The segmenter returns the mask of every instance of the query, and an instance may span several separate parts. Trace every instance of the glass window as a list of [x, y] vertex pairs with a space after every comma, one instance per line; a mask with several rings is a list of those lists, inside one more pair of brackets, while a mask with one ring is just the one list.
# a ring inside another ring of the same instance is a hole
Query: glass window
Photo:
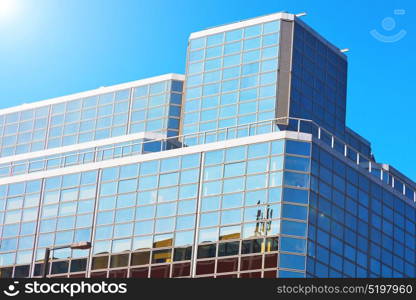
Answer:
[[231, 177], [240, 176], [245, 174], [245, 162], [241, 162], [239, 163], [225, 164], [224, 169], [224, 177]]
[[[95, 197], [96, 187], [94, 186], [83, 186], [80, 191], [79, 198], [80, 199], [84, 199], [93, 198]], [[76, 193], [75, 194], [76, 196]]]
[[244, 51], [249, 50], [257, 48], [261, 47], [260, 46], [261, 39], [259, 38], [254, 38], [250, 39], [244, 40], [243, 47]]
[[201, 210], [204, 211], [215, 210], [219, 209], [220, 201], [220, 196], [215, 196], [213, 197], [205, 197], [202, 199]]
[[165, 159], [161, 161], [161, 172], [167, 172], [176, 170], [180, 168], [180, 157], [175, 157], [173, 158]]
[[[205, 61], [205, 71], [207, 71], [221, 68], [221, 66], [222, 58], [215, 58], [217, 59], [213, 59]], [[205, 86], [204, 88], [205, 92], [203, 94], [205, 95], [217, 93], [214, 91], [218, 90], [218, 85], [211, 85], [209, 86]], [[209, 88], [209, 92], [208, 90]]]
[[173, 201], [178, 199], [178, 187], [173, 187], [171, 188], [160, 189], [157, 197], [158, 202], [162, 202]]
[[222, 256], [237, 255], [239, 251], [239, 243], [238, 241], [236, 242], [220, 243], [218, 247], [218, 256]]
[[150, 191], [142, 192], [138, 193], [138, 204], [150, 204], [156, 202], [157, 196], [157, 191], [155, 190]]
[[269, 185], [270, 187], [275, 186], [281, 186], [282, 184], [282, 182], [283, 172], [273, 172], [275, 173], [270, 173], [269, 180]]
[[151, 206], [143, 206], [136, 208], [136, 220], [141, 220], [146, 219], [153, 218], [155, 213], [155, 206], [153, 205], [149, 205]]
[[210, 182], [204, 183], [203, 188], [203, 195], [205, 196], [209, 195], [220, 194], [221, 193], [222, 185], [222, 181], [212, 181], [214, 182]]
[[192, 245], [194, 236], [194, 231], [186, 231], [184, 232], [180, 232], [176, 233], [175, 237], [175, 241], [174, 246], [176, 247], [181, 246]]
[[189, 60], [190, 62], [202, 60], [204, 57], [204, 51], [202, 48], [201, 50], [195, 51], [190, 52], [189, 56]]
[[124, 239], [122, 240], [114, 240], [113, 243], [112, 248], [112, 252], [120, 252], [127, 251], [131, 250], [131, 239]]
[[279, 42], [279, 36], [276, 32], [276, 34], [272, 34], [263, 36], [262, 43], [263, 41], [263, 47], [264, 47], [276, 44]]
[[159, 169], [159, 161], [155, 160], [156, 161], [151, 161], [145, 162], [141, 164], [140, 173], [141, 176], [153, 174], [157, 173]]
[[224, 195], [222, 201], [222, 209], [237, 207], [241, 206], [242, 204], [243, 197], [243, 193], [236, 193], [238, 194], [234, 194]]
[[299, 236], [306, 236], [306, 223], [297, 222], [285, 220], [282, 220], [281, 223], [281, 233], [284, 234]]
[[108, 183], [102, 183], [101, 185], [101, 189], [100, 194], [103, 196], [108, 195], [112, 195], [117, 193], [117, 182], [112, 182]]
[[263, 219], [263, 206], [258, 205], [258, 206], [253, 207], [245, 208], [244, 213], [244, 221], [246, 222], [250, 221], [254, 221]]
[[189, 215], [191, 216], [185, 216], [177, 217], [176, 228], [176, 230], [188, 229], [196, 227], [195, 226], [195, 216], [193, 215]]
[[118, 190], [119, 193], [124, 193], [135, 192], [137, 189], [137, 181], [136, 179], [132, 179], [130, 180], [125, 180], [119, 181], [119, 185]]
[[241, 232], [241, 225], [236, 225], [238, 226], [230, 226], [222, 227], [220, 230], [220, 240], [225, 240], [236, 239], [240, 238]]
[[132, 221], [133, 219], [134, 213], [134, 209], [132, 208], [128, 208], [130, 209], [125, 209], [117, 210], [116, 213], [115, 222], [121, 222]]
[[267, 190], [257, 190], [259, 191], [246, 192], [245, 199], [245, 205], [251, 205], [262, 204], [267, 202]]
[[308, 172], [309, 170], [309, 159], [307, 158], [298, 157], [290, 156], [286, 156], [285, 159], [285, 168], [288, 169], [301, 171]]
[[307, 207], [288, 204], [283, 204], [282, 213], [282, 217], [290, 218], [295, 219], [306, 220], [307, 216]]
[[220, 33], [218, 34], [212, 35], [207, 37], [207, 47], [223, 43], [224, 33]]
[[244, 177], [241, 177], [237, 178], [224, 180], [223, 193], [229, 193], [242, 191], [244, 188]]
[[183, 171], [181, 172], [180, 179], [180, 185], [190, 183], [197, 182], [199, 178], [199, 170], [197, 169], [191, 169], [193, 170]]
[[176, 171], [175, 173], [171, 173], [165, 174], [160, 175], [160, 179], [159, 186], [164, 186], [177, 185], [178, 183], [179, 175]]
[[306, 188], [309, 186], [309, 175], [307, 174], [296, 173], [290, 172], [285, 172], [284, 177], [284, 184], [287, 185]]
[[175, 218], [166, 218], [162, 219], [159, 219], [155, 221], [155, 232], [169, 232], [174, 230], [175, 222]]
[[306, 204], [308, 203], [308, 192], [307, 190], [303, 190], [288, 188], [284, 188], [284, 201], [290, 202], [294, 202]]
[[259, 175], [257, 175], [247, 176], [246, 185], [247, 190], [249, 190], [263, 188], [267, 187], [268, 174], [261, 174]]
[[200, 155], [198, 154], [190, 154], [192, 155], [187, 155], [182, 157], [182, 169], [191, 168], [199, 167], [200, 161]]
[[138, 173], [138, 165], [136, 164], [132, 164], [134, 165], [129, 165], [120, 167], [120, 179], [128, 178], [137, 177]]
[[57, 230], [64, 230], [71, 229], [74, 227], [75, 221], [75, 217], [67, 217], [63, 218], [59, 218], [58, 221], [57, 226]]
[[169, 203], [167, 204], [160, 204], [157, 206], [157, 210], [156, 217], [161, 217], [172, 216], [176, 214], [176, 203]]
[[279, 31], [280, 22], [278, 21], [274, 21], [272, 22], [264, 23], [263, 26], [263, 34], [265, 34]]
[[283, 169], [283, 156], [275, 156], [270, 158], [270, 170], [272, 171], [279, 170]]
[[260, 59], [260, 52], [259, 50], [255, 50], [253, 51], [245, 52], [243, 55], [243, 64], [246, 63], [256, 61]]
[[153, 227], [154, 221], [152, 220], [148, 220], [150, 221], [144, 221], [136, 222], [134, 226], [134, 233], [135, 235], [152, 234], [153, 232]]
[[195, 213], [196, 201], [197, 200], [188, 200], [186, 201], [182, 201], [178, 202], [178, 215], [186, 214], [191, 213]]
[[266, 159], [263, 159], [251, 160], [247, 162], [247, 174], [255, 173], [266, 172], [268, 168], [268, 159], [264, 158]]
[[223, 60], [223, 65], [225, 68], [228, 67], [239, 65], [241, 60], [241, 54], [237, 54], [235, 55], [225, 56]]
[[[202, 229], [200, 230], [199, 237], [199, 243], [214, 242], [218, 241], [218, 228], [216, 227], [217, 228]], [[198, 258], [201, 258], [199, 254], [198, 252]], [[198, 251], [199, 253], [199, 248]], [[215, 253], [215, 248], [214, 251]]]
[[52, 217], [57, 216], [58, 206], [59, 205], [46, 205], [48, 206], [44, 206], [43, 209], [42, 217]]
[[[72, 242], [73, 238], [73, 231], [62, 231], [64, 232], [59, 232], [56, 234], [55, 243], [56, 245], [60, 245], [69, 244]], [[56, 253], [55, 254], [56, 256]]]
[[[223, 70], [223, 78], [224, 80], [234, 78], [239, 76], [240, 72], [240, 67], [238, 66], [236, 67], [228, 68]], [[224, 104], [233, 103], [236, 101], [226, 101], [225, 97], [227, 97], [227, 95], [221, 95], [222, 99], [221, 103]], [[223, 89], [224, 91], [224, 88]]]
[[210, 58], [217, 57], [222, 55], [222, 46], [216, 46], [218, 47], [214, 47], [208, 48], [206, 50], [206, 58]]
[[219, 213], [217, 212], [213, 212], [211, 213], [205, 213], [201, 214], [200, 221], [200, 226], [202, 227], [206, 227], [218, 225], [219, 219]]
[[235, 210], [230, 210], [222, 211], [221, 218], [221, 223], [222, 225], [226, 225], [236, 223], [240, 223], [241, 221], [241, 209], [233, 209]]
[[242, 66], [242, 70], [241, 71], [242, 75], [247, 75], [255, 73], [258, 73], [259, 69], [259, 63], [250, 63], [252, 64], [247, 64]]
[[284, 147], [284, 140], [279, 140], [271, 143], [271, 154], [279, 154], [283, 153]]
[[190, 185], [184, 185], [180, 186], [179, 198], [182, 199], [191, 198], [196, 197], [198, 189], [198, 185], [197, 184], [194, 184]]
[[278, 55], [278, 47], [267, 47], [269, 48], [264, 48], [262, 51], [262, 58], [264, 59], [268, 58], [272, 58]]
[[261, 25], [253, 25], [255, 26], [246, 27], [244, 30], [244, 34], [245, 38], [260, 35], [261, 31]]
[[161, 82], [155, 83], [150, 85], [150, 94], [156, 94], [164, 92], [166, 87], [166, 82], [164, 81], [165, 82]]
[[157, 186], [158, 177], [156, 176], [149, 176], [145, 177], [141, 177], [139, 180], [139, 190], [143, 190], [152, 189], [156, 188]]
[[279, 265], [280, 267], [285, 268], [303, 270], [305, 269], [305, 256], [294, 255], [286, 254], [280, 254], [279, 261]]
[[244, 160], [246, 156], [245, 154], [246, 150], [246, 147], [244, 146], [239, 146], [241, 147], [236, 147], [227, 149], [226, 152], [226, 161], [229, 162], [233, 161]]
[[280, 237], [280, 249], [281, 251], [285, 251], [299, 253], [305, 253], [306, 249], [306, 240], [302, 239], [293, 238], [287, 237]]
[[226, 32], [225, 41], [228, 42], [239, 40], [242, 38], [242, 29], [237, 29], [239, 30], [235, 30]]
[[222, 163], [223, 161], [224, 151], [223, 150], [219, 150], [215, 151], [205, 152], [205, 165], [208, 165]]
[[287, 140], [286, 143], [286, 152], [288, 153], [301, 155], [308, 156], [310, 155], [310, 143], [301, 142], [289, 140]]

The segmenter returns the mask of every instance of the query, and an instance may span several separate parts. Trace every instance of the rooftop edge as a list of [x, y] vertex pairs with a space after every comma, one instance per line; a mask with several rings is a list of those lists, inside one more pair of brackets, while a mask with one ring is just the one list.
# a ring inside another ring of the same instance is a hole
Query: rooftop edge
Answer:
[[8, 108], [0, 109], [0, 115], [3, 115], [20, 111], [37, 108], [49, 105], [73, 100], [81, 98], [88, 97], [111, 92], [127, 88], [168, 80], [174, 80], [185, 81], [185, 75], [173, 73], [168, 73], [161, 75], [147, 78], [114, 85], [102, 87], [73, 94], [42, 100], [32, 102], [10, 107]]
[[277, 13], [269, 14], [264, 16], [256, 17], [240, 21], [238, 21], [226, 24], [213, 27], [199, 31], [191, 33], [188, 39], [193, 39], [213, 34], [227, 31], [241, 28], [262, 23], [270, 21], [279, 20], [283, 19], [293, 21], [296, 15], [283, 12], [279, 12]]

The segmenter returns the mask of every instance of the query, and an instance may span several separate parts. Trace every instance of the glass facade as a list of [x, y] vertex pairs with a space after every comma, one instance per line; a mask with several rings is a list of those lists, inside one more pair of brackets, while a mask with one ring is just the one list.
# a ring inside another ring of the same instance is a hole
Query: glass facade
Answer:
[[82, 143], [140, 132], [149, 131], [161, 132], [170, 136], [177, 136], [179, 132], [179, 127], [183, 82], [176, 80], [164, 80], [161, 81], [103, 94], [98, 90], [95, 96], [82, 97], [69, 101], [61, 101], [55, 104], [42, 106], [37, 108], [0, 115], [0, 144], [1, 148], [0, 157], [8, 156]]
[[294, 23], [293, 58], [293, 65], [291, 87], [291, 115], [302, 118], [313, 120], [323, 127], [341, 136], [344, 134], [346, 110], [347, 61], [345, 55], [338, 51], [334, 51], [329, 45], [305, 27], [300, 23]]
[[189, 41], [187, 58], [186, 87], [186, 100], [183, 111], [182, 130], [183, 134], [187, 134], [252, 123], [275, 118], [276, 100], [277, 87], [276, 87], [278, 63], [280, 21], [273, 21], [192, 39]]
[[403, 195], [392, 188], [388, 189], [379, 181], [374, 181], [368, 173], [352, 167], [323, 148], [314, 145], [312, 153], [312, 168], [310, 202], [310, 212], [308, 222], [308, 255], [307, 276], [314, 277], [416, 277], [415, 206], [413, 199], [404, 199]]
[[[1, 152], [0, 163], [0, 278], [41, 277], [45, 250], [52, 247], [48, 277], [137, 278], [209, 277], [216, 278], [335, 277], [416, 277], [416, 184], [393, 168], [374, 160], [369, 142], [347, 127], [345, 123], [347, 59], [345, 55], [292, 14], [278, 13], [193, 33], [189, 39], [185, 77], [172, 74], [85, 93], [81, 96], [49, 100], [30, 109], [24, 107], [0, 111]], [[91, 249], [78, 250], [67, 247], [57, 250], [53, 248], [87, 241], [91, 242]], [[287, 107], [287, 125], [279, 118]], [[291, 65], [289, 78], [281, 71]]]
[[[310, 162], [310, 143], [279, 139], [275, 141], [258, 143], [160, 159], [79, 173], [50, 177], [35, 181], [14, 183], [0, 186], [1, 196], [1, 214], [3, 221], [0, 254], [0, 274], [12, 274], [15, 265], [13, 276], [39, 276], [45, 248], [91, 240], [93, 245], [92, 251], [64, 249], [53, 251], [50, 275], [86, 276], [87, 264], [91, 263], [90, 276], [95, 277], [160, 277], [175, 277], [190, 276], [193, 269], [193, 276], [266, 277], [275, 277], [279, 269], [285, 274], [291, 273], [295, 276], [304, 276], [305, 269], [307, 214]], [[292, 260], [300, 262], [295, 265]]]

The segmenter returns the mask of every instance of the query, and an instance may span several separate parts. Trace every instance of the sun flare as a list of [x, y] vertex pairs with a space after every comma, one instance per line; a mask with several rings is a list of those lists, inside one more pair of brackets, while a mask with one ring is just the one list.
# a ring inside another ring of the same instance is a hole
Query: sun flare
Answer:
[[17, 1], [15, 0], [0, 0], [0, 20], [13, 17], [17, 9]]

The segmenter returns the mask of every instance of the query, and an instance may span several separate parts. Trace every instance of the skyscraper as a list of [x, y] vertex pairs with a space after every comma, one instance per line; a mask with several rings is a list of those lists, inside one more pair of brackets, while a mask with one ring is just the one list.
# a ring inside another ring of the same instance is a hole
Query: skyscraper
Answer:
[[277, 13], [192, 33], [189, 40], [185, 75], [170, 74], [10, 108], [0, 111], [1, 152], [0, 163], [0, 277], [33, 277], [41, 275], [45, 249], [89, 241], [93, 247], [84, 250], [67, 248], [52, 251], [48, 276], [67, 277], [238, 277], [242, 278], [311, 277], [416, 277], [415, 244], [415, 183], [391, 166], [375, 161], [369, 142], [346, 126], [346, 100], [347, 56], [293, 14]]

